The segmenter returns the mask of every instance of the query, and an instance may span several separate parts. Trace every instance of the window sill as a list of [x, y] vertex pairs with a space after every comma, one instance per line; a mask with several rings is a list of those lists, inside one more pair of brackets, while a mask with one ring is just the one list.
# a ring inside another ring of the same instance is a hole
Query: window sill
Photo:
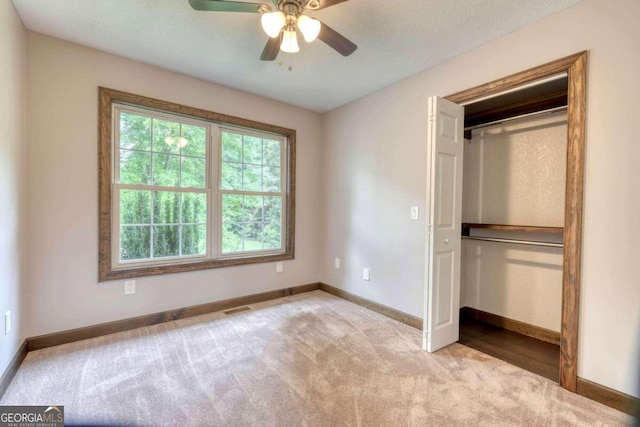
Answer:
[[166, 274], [225, 267], [245, 265], [261, 263], [274, 262], [294, 259], [293, 253], [281, 253], [279, 254], [245, 257], [228, 258], [202, 261], [188, 262], [178, 264], [160, 265], [115, 269], [111, 268], [99, 271], [99, 282], [118, 280]]

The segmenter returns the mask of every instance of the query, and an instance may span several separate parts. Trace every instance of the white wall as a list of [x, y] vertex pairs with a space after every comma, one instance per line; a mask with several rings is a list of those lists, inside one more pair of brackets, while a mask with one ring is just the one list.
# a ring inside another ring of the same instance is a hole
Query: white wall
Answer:
[[[0, 321], [0, 377], [11, 361], [25, 336], [22, 321], [24, 314], [22, 296], [25, 281], [22, 272], [25, 249], [25, 227], [24, 220], [26, 204], [26, 70], [26, 32], [11, 2], [0, 2], [0, 127], [2, 136], [0, 138]], [[5, 335], [4, 314], [10, 310], [12, 314], [12, 329], [9, 335]]]
[[[427, 128], [427, 96], [447, 95], [584, 50], [590, 50], [588, 89], [587, 139], [582, 284], [579, 347], [579, 376], [629, 394], [639, 396], [640, 287], [635, 269], [640, 228], [637, 218], [640, 207], [637, 160], [640, 156], [636, 125], [640, 110], [637, 100], [640, 93], [640, 3], [636, 0], [585, 0], [579, 4], [378, 92], [326, 114], [324, 121], [324, 157], [325, 181], [324, 193], [325, 241], [322, 281], [417, 316], [422, 316], [425, 221], [409, 221], [409, 206], [418, 204], [424, 214]], [[361, 268], [371, 266], [371, 282], [361, 280]], [[343, 268], [335, 271], [332, 259], [337, 256], [343, 257]]]
[[[318, 199], [320, 171], [317, 160], [319, 156], [321, 118], [318, 114], [188, 77], [71, 43], [28, 32], [28, 82], [29, 246], [30, 313], [27, 334], [32, 336], [176, 308], [314, 282], [318, 280], [319, 203]], [[98, 213], [97, 152], [98, 86], [102, 86], [290, 128], [297, 130], [296, 259], [284, 263], [284, 273], [275, 274], [275, 263], [223, 268], [137, 279], [137, 294], [124, 297], [122, 281], [97, 283]]]
[[474, 130], [470, 141], [465, 141], [464, 149], [462, 222], [564, 227], [564, 209], [567, 135], [567, 113], [561, 112], [518, 119], [502, 124]]
[[[567, 114], [563, 112], [525, 118], [473, 131], [471, 140], [465, 142], [464, 149], [462, 222], [483, 223], [563, 227], [566, 165], [567, 127]], [[469, 240], [463, 240], [461, 263], [461, 306], [470, 307], [559, 332], [561, 327], [562, 280], [562, 249]], [[519, 233], [508, 231], [471, 230], [471, 234], [518, 239], [562, 242], [561, 236], [542, 233]]]

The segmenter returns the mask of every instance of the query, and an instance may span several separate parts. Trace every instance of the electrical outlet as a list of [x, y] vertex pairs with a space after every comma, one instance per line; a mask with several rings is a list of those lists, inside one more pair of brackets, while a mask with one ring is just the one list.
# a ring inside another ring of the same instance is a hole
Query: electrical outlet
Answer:
[[127, 295], [135, 294], [136, 292], [136, 281], [134, 280], [127, 280], [129, 281], [125, 281], [125, 283], [124, 294]]
[[413, 220], [418, 220], [419, 218], [419, 207], [417, 206], [412, 206], [410, 210], [410, 219]]
[[363, 280], [368, 281], [370, 281], [370, 269], [366, 267], [363, 270]]
[[276, 265], [276, 271], [277, 273], [281, 273], [283, 270], [283, 262], [277, 262]]
[[7, 311], [5, 314], [5, 335], [7, 335], [10, 333], [11, 329], [11, 311]]
[[335, 269], [340, 269], [341, 265], [341, 263], [340, 258], [335, 258], [335, 263], [334, 261]]

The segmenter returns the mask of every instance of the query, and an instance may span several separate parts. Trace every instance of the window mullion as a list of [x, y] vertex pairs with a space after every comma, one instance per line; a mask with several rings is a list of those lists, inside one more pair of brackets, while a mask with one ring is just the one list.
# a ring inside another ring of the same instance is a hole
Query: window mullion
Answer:
[[221, 189], [220, 192], [224, 194], [246, 195], [265, 196], [281, 196], [284, 194], [281, 192], [265, 192], [251, 191], [237, 190], [233, 190]]
[[179, 247], [178, 250], [179, 255], [181, 256], [184, 254], [182, 253], [183, 247], [182, 241], [183, 235], [183, 225], [184, 227], [183, 218], [183, 194], [180, 194], [179, 198], [178, 209], [179, 209], [178, 216], [179, 221], [178, 230], [179, 237], [178, 242]]
[[156, 191], [176, 192], [185, 193], [206, 193], [208, 189], [204, 188], [188, 187], [183, 188], [179, 187], [171, 187], [157, 186], [141, 184], [117, 184], [123, 189], [137, 190]]
[[154, 125], [155, 121], [152, 117], [150, 125], [150, 174], [149, 178], [151, 183], [153, 183], [150, 185], [155, 185], [154, 176], [154, 146], [153, 142], [154, 136]]
[[222, 203], [219, 190], [219, 178], [221, 169], [220, 165], [221, 153], [221, 140], [219, 132], [219, 128], [216, 124], [212, 124], [209, 128], [209, 143], [207, 157], [207, 167], [209, 190], [208, 227], [209, 227], [207, 235], [209, 242], [208, 250], [211, 258], [217, 258], [221, 250], [220, 244], [222, 232], [222, 217], [221, 213], [222, 207]]
[[[150, 189], [150, 199], [151, 203], [150, 210], [150, 228], [149, 232], [150, 238], [150, 249], [149, 258], [152, 259], [154, 258], [154, 234], [155, 230], [154, 223], [155, 191]], [[149, 179], [153, 186], [155, 184], [154, 175], [154, 165], [155, 161], [154, 150], [154, 127], [155, 119], [151, 117], [150, 130], [150, 174]]]
[[154, 223], [155, 211], [154, 213], [155, 203], [155, 191], [150, 191], [151, 195], [150, 200], [151, 201], [150, 212], [150, 253], [149, 255], [150, 259], [154, 259], [154, 234], [155, 230]]
[[[178, 217], [179, 221], [178, 230], [178, 252], [179, 256], [182, 256], [182, 247], [183, 249], [182, 240], [183, 230], [182, 221], [182, 206], [183, 196], [182, 192], [179, 196], [178, 210]], [[179, 146], [178, 154], [179, 168], [179, 187], [182, 188], [183, 179], [182, 172], [183, 161], [182, 160], [182, 146]], [[179, 128], [178, 145], [183, 137], [182, 128], [182, 124], [180, 124]]]

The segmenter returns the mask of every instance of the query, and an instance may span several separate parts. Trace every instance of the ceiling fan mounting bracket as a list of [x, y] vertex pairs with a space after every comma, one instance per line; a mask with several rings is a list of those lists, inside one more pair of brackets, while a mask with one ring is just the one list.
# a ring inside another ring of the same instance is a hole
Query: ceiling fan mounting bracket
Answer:
[[279, 2], [279, 8], [287, 17], [292, 16], [296, 18], [303, 13], [305, 5], [301, 1], [297, 0], [283, 0]]

